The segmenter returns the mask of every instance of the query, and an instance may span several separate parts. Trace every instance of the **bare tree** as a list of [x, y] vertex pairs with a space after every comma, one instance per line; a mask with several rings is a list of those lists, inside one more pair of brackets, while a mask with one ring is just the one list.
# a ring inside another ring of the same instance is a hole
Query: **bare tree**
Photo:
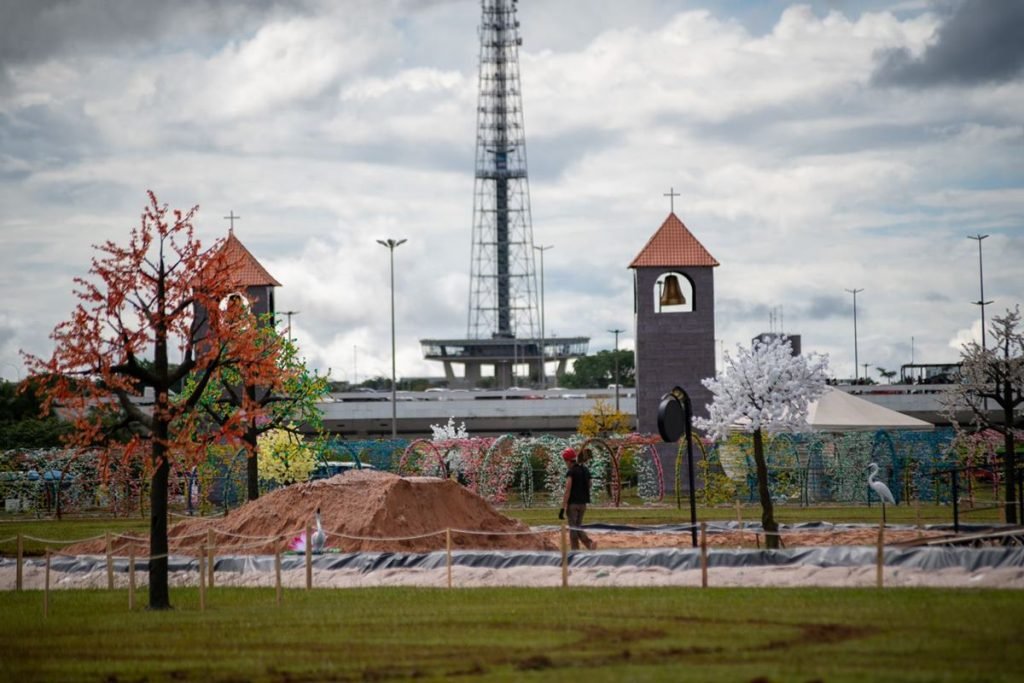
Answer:
[[[1015, 448], [1019, 435], [1014, 432], [1024, 426], [1020, 410], [1024, 400], [1024, 330], [1020, 330], [1021, 320], [1020, 310], [1017, 306], [1003, 316], [994, 318], [989, 328], [991, 343], [984, 348], [975, 341], [964, 345], [961, 351], [961, 379], [947, 395], [946, 411], [958, 432], [990, 429], [1002, 435], [1004, 442], [1003, 474], [1007, 523], [1017, 524], [1016, 495], [1016, 484], [1018, 476]], [[970, 414], [970, 423], [964, 426], [959, 417], [965, 413]]]

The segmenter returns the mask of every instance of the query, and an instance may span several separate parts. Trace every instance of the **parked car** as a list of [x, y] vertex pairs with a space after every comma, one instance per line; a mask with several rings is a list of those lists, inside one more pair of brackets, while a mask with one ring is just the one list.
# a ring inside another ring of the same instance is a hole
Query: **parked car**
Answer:
[[353, 461], [327, 461], [317, 465], [310, 475], [310, 480], [325, 479], [357, 469], [373, 470], [376, 469], [373, 465], [366, 463], [357, 463]]

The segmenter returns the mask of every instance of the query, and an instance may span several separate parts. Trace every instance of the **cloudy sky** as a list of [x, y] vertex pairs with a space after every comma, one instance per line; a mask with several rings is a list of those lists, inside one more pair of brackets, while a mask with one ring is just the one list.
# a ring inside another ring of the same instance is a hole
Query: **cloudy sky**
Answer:
[[[859, 362], [892, 369], [911, 362], [955, 362], [960, 344], [980, 333], [978, 243], [966, 237], [984, 233], [984, 286], [989, 318], [1024, 299], [1024, 3], [998, 0], [788, 3], [775, 0], [520, 0], [521, 67], [535, 243], [555, 246], [544, 255], [547, 335], [590, 335], [592, 352], [613, 347], [613, 328], [625, 328], [620, 344], [633, 346], [631, 261], [669, 213], [666, 191], [676, 189], [675, 211], [722, 265], [716, 271], [717, 338], [728, 350], [769, 328], [802, 335], [804, 350], [830, 354], [835, 376], [853, 376], [853, 288], [857, 294]], [[422, 360], [419, 338], [464, 336], [467, 318], [480, 3], [470, 0], [180, 0], [0, 0], [0, 376], [22, 374], [18, 350], [49, 354], [48, 333], [73, 310], [72, 278], [87, 272], [93, 243], [126, 239], [151, 189], [172, 207], [200, 206], [198, 232], [206, 243], [226, 234], [230, 210], [241, 216], [235, 232], [280, 282], [277, 309], [298, 311], [291, 326], [311, 364], [345, 380], [390, 374], [388, 256], [376, 238], [408, 238], [396, 252], [398, 375], [440, 375], [440, 366]]]

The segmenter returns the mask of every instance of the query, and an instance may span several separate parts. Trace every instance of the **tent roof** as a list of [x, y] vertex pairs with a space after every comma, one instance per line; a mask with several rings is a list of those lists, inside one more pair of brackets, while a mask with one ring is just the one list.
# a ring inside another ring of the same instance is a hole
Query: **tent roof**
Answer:
[[935, 427], [929, 422], [908, 416], [873, 403], [830, 386], [823, 395], [809, 405], [808, 422], [813, 430], [830, 432], [892, 430], [931, 430]]

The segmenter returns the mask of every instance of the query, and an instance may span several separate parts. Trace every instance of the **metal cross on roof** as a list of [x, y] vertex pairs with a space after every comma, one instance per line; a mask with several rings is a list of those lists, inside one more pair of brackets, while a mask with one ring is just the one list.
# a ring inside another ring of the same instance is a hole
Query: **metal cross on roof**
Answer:
[[670, 187], [670, 192], [662, 195], [670, 198], [670, 212], [674, 214], [674, 197], [681, 196], [679, 193], [675, 193], [673, 188]]
[[229, 213], [229, 216], [224, 217], [225, 220], [230, 220], [230, 225], [229, 230], [233, 233], [233, 228], [234, 220], [241, 219], [241, 216], [235, 216], [232, 209]]

